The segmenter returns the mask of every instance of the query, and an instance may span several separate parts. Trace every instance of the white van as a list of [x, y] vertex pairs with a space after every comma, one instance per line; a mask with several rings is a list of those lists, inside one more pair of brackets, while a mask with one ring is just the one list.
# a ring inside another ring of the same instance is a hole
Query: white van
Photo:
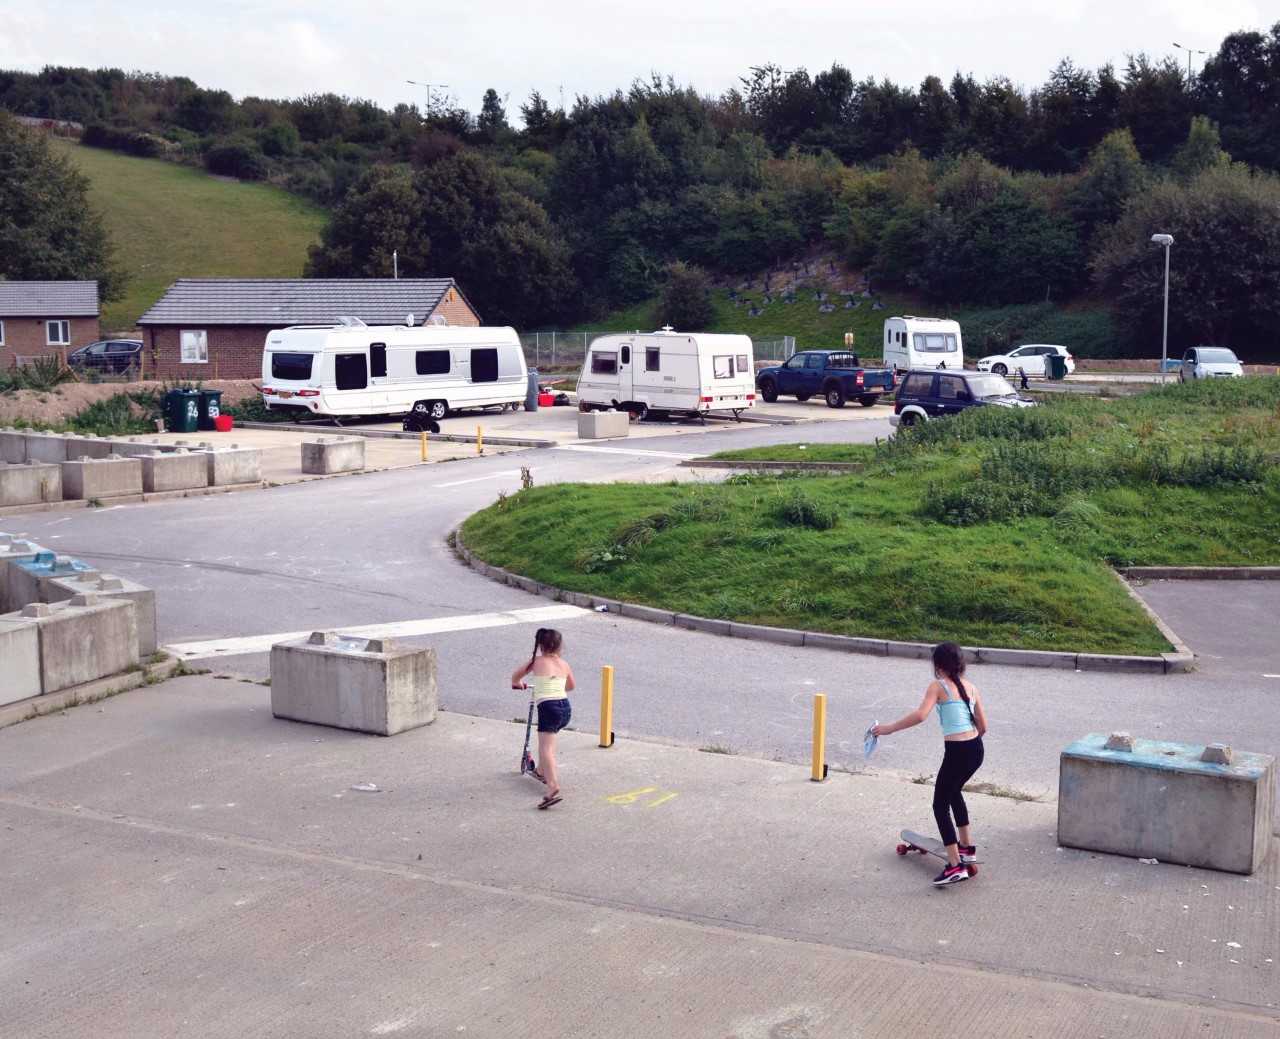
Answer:
[[264, 346], [262, 397], [268, 408], [301, 408], [319, 415], [343, 416], [418, 413], [438, 421], [454, 410], [495, 406], [516, 407], [527, 399], [527, 368], [518, 334], [511, 327], [473, 327], [438, 325], [368, 326], [355, 319], [342, 319], [343, 324], [287, 327], [269, 332]]
[[755, 396], [753, 347], [749, 336], [734, 334], [678, 333], [668, 327], [652, 333], [617, 334], [598, 337], [591, 343], [576, 389], [581, 410], [612, 408], [628, 411], [637, 420], [654, 413], [685, 412], [700, 414], [717, 411], [732, 411], [735, 415], [754, 406]]
[[954, 320], [907, 316], [887, 318], [884, 323], [883, 363], [898, 373], [914, 369], [935, 369], [939, 368], [962, 369], [964, 365], [963, 345], [960, 325]]

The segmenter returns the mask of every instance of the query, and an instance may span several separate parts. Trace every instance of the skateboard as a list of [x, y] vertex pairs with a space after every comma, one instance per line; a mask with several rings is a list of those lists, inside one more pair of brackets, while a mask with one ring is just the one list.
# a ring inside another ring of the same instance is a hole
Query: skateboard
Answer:
[[[932, 855], [946, 863], [947, 859], [945, 848], [939, 840], [921, 835], [909, 830], [903, 830], [900, 834], [900, 842], [896, 847], [897, 855], [906, 856], [911, 850], [923, 855]], [[976, 862], [967, 863], [969, 872], [971, 877], [977, 875]]]

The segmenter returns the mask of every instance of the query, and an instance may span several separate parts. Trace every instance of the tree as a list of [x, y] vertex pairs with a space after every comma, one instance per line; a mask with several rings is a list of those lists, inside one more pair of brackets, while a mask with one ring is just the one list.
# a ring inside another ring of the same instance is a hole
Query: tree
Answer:
[[710, 281], [705, 271], [698, 267], [677, 260], [666, 267], [666, 278], [654, 314], [655, 327], [671, 326], [685, 331], [699, 331], [707, 329], [714, 319], [714, 307], [712, 302]]
[[493, 88], [488, 88], [484, 94], [480, 112], [477, 118], [477, 131], [482, 138], [489, 142], [496, 142], [510, 131], [504, 106], [497, 93]]
[[1218, 129], [1206, 116], [1194, 116], [1192, 120], [1187, 139], [1174, 155], [1171, 165], [1178, 178], [1185, 182], [1189, 182], [1206, 170], [1230, 164], [1230, 156], [1222, 150]]
[[1235, 158], [1274, 170], [1280, 167], [1280, 25], [1278, 21], [1266, 35], [1256, 32], [1238, 32], [1225, 37], [1217, 54], [1207, 60], [1200, 76], [1200, 86], [1207, 114], [1220, 126], [1225, 147]]
[[1148, 176], [1129, 129], [1115, 130], [1107, 135], [1092, 152], [1082, 175], [1067, 199], [1067, 205], [1075, 220], [1083, 242], [1091, 242], [1098, 229], [1114, 223], [1120, 216], [1127, 202], [1146, 187]]
[[429, 265], [430, 243], [423, 220], [421, 203], [409, 172], [401, 167], [375, 166], [365, 173], [337, 207], [322, 234], [320, 243], [311, 247], [305, 274], [310, 277], [340, 276], [351, 277], [390, 277], [394, 269], [393, 252], [397, 252], [400, 271], [407, 276], [425, 276], [435, 273]]
[[114, 262], [112, 245], [99, 214], [89, 204], [87, 179], [64, 157], [54, 154], [43, 134], [29, 132], [6, 113], [0, 111], [0, 277], [15, 280], [97, 280], [102, 301], [120, 299], [127, 279], [125, 273]]

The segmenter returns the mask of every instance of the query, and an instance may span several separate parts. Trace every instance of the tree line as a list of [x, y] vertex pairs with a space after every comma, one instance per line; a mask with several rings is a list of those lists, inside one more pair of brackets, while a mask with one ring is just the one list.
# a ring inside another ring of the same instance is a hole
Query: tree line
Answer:
[[1161, 267], [1147, 241], [1153, 229], [1176, 237], [1171, 321], [1176, 345], [1217, 339], [1250, 348], [1274, 326], [1280, 283], [1275, 267], [1280, 160], [1280, 22], [1270, 32], [1235, 32], [1191, 78], [1178, 62], [1138, 56], [1091, 72], [1064, 60], [1042, 85], [1025, 91], [1003, 78], [928, 77], [916, 88], [856, 77], [839, 63], [816, 75], [766, 65], [750, 69], [738, 86], [712, 98], [658, 77], [599, 98], [578, 97], [567, 112], [535, 93], [522, 104], [516, 127], [496, 91], [487, 91], [476, 115], [452, 104], [387, 108], [330, 94], [283, 100], [233, 97], [185, 79], [101, 70], [47, 68], [39, 73], [0, 73], [0, 106], [17, 113], [84, 122], [86, 143], [207, 165], [213, 172], [271, 180], [332, 207], [333, 219], [308, 263], [311, 274], [388, 275], [395, 250], [403, 273], [455, 275], [486, 318], [531, 327], [579, 319], [653, 297], [677, 261], [727, 276], [777, 267], [814, 246], [836, 251], [880, 288], [906, 291], [942, 305], [1002, 304], [1092, 297], [1111, 303], [1133, 343], [1147, 348], [1158, 320]]

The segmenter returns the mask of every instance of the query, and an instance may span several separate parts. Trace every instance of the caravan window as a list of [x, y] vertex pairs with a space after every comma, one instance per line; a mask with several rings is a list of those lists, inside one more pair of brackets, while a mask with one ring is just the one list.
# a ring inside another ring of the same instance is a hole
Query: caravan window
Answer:
[[740, 374], [744, 374], [748, 371], [749, 365], [748, 355], [744, 354], [737, 355], [737, 369]]
[[646, 347], [646, 357], [645, 370], [652, 372], [660, 370], [660, 348], [654, 347]]
[[626, 365], [630, 364], [631, 358], [631, 349], [629, 345], [625, 345], [621, 347], [621, 364]]
[[471, 382], [494, 382], [498, 380], [498, 352], [496, 348], [485, 348], [471, 350]]
[[921, 352], [942, 353], [951, 353], [957, 350], [956, 335], [948, 333], [914, 333], [914, 349]]
[[451, 369], [451, 359], [449, 350], [418, 350], [415, 355], [415, 367], [417, 375], [444, 375], [449, 373]]
[[381, 343], [370, 344], [370, 375], [374, 378], [385, 377], [387, 373], [386, 345]]
[[338, 390], [350, 390], [363, 389], [367, 387], [367, 369], [366, 356], [363, 352], [356, 354], [336, 354], [335, 359], [335, 372], [336, 386]]
[[734, 359], [732, 355], [713, 356], [713, 373], [715, 378], [720, 379], [732, 378], [734, 374]]
[[591, 370], [593, 374], [612, 375], [617, 375], [617, 354], [613, 352], [604, 352], [592, 351], [591, 358]]
[[314, 355], [310, 353], [294, 353], [272, 352], [271, 377], [278, 380], [306, 380], [311, 378], [313, 359]]

